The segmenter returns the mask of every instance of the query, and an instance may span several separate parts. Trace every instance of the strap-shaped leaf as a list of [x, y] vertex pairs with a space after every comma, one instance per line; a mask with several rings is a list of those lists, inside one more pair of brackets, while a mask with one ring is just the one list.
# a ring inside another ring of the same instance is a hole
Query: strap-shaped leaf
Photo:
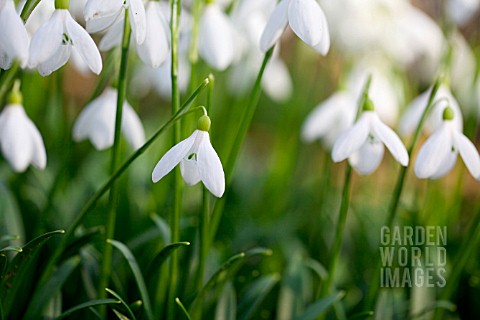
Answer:
[[88, 308], [102, 305], [115, 304], [120, 304], [120, 301], [113, 299], [100, 299], [98, 300], [92, 300], [78, 305], [70, 309], [69, 309], [63, 313], [58, 317], [55, 319], [58, 320], [63, 319], [71, 315], [71, 314], [80, 310]]

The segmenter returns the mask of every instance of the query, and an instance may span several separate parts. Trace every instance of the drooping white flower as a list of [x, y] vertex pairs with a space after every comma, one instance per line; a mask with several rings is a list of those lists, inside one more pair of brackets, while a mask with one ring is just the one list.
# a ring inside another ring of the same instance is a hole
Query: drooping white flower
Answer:
[[[139, 57], [145, 64], [157, 69], [167, 58], [169, 51], [169, 27], [164, 14], [162, 11], [166, 8], [157, 1], [149, 1], [146, 6], [146, 37], [142, 44], [135, 43], [135, 47]], [[100, 50], [107, 51], [121, 44], [123, 33], [124, 20], [122, 18], [110, 28], [108, 30], [103, 37], [99, 45]]]
[[24, 172], [30, 164], [40, 169], [45, 169], [47, 160], [45, 148], [41, 135], [34, 123], [28, 117], [22, 105], [22, 98], [17, 86], [9, 97], [6, 106], [0, 114], [0, 144], [2, 152], [4, 156], [11, 166], [17, 172]]
[[[73, 137], [75, 141], [80, 141], [89, 139], [97, 150], [102, 150], [111, 147], [114, 142], [115, 119], [117, 99], [117, 90], [112, 88], [107, 88], [100, 96], [87, 105], [77, 118], [73, 128]], [[121, 130], [129, 144], [135, 149], [141, 148], [145, 140], [144, 130], [141, 122], [138, 116], [128, 102], [125, 100], [123, 107]]]
[[225, 190], [225, 176], [221, 162], [216, 152], [211, 144], [208, 131], [210, 126], [210, 119], [206, 116], [202, 116], [199, 120], [198, 129], [194, 131], [192, 135], [171, 148], [160, 160], [155, 167], [152, 173], [152, 181], [156, 183], [171, 171], [175, 167], [180, 163], [181, 174], [187, 185], [194, 185], [201, 181], [210, 192], [215, 196], [219, 198], [222, 196]]
[[[457, 129], [457, 130], [462, 131], [463, 126], [462, 115], [458, 103], [450, 91], [445, 85], [441, 85], [438, 90], [433, 101], [435, 105], [428, 116], [425, 126], [425, 129], [430, 132], [435, 131], [443, 122], [443, 110], [448, 106], [450, 106], [454, 114], [453, 122]], [[410, 135], [414, 132], [418, 125], [427, 105], [432, 88], [430, 88], [415, 99], [410, 103], [400, 121], [399, 128], [400, 134], [404, 136]]]
[[99, 74], [102, 69], [102, 59], [94, 41], [90, 36], [72, 17], [70, 13], [67, 9], [56, 9], [48, 21], [39, 28], [33, 36], [30, 47], [29, 63], [31, 67], [36, 68], [42, 76], [47, 76], [61, 67], [69, 60], [72, 50], [76, 50], [93, 73]]
[[368, 99], [362, 114], [359, 119], [353, 126], [343, 133], [340, 136], [335, 143], [332, 152], [332, 158], [334, 162], [339, 162], [348, 158], [350, 163], [355, 170], [363, 175], [368, 175], [377, 169], [383, 157], [385, 145], [395, 159], [403, 166], [407, 166], [409, 161], [409, 156], [402, 142], [395, 132], [382, 122], [373, 109], [373, 104]]
[[445, 12], [449, 19], [459, 26], [463, 26], [467, 24], [475, 15], [480, 7], [480, 1], [476, 0], [447, 0], [445, 8]]
[[279, 40], [288, 24], [300, 39], [321, 54], [326, 56], [330, 47], [330, 39], [327, 21], [323, 11], [315, 0], [281, 0], [277, 5], [270, 17], [260, 40], [260, 49], [265, 52], [273, 46]]
[[118, 25], [119, 20], [123, 20], [124, 8], [128, 8], [128, 10], [132, 32], [137, 44], [141, 44], [145, 41], [147, 32], [147, 26], [145, 8], [142, 0], [88, 0], [85, 6], [84, 12], [87, 31], [93, 33], [104, 31], [113, 26], [116, 21]]
[[454, 111], [451, 107], [446, 107], [443, 112], [443, 122], [427, 140], [421, 148], [416, 161], [414, 169], [416, 176], [420, 178], [426, 178], [437, 179], [447, 174], [452, 169], [456, 162], [458, 154], [461, 156], [468, 170], [475, 179], [480, 180], [480, 157], [477, 150], [472, 142], [458, 129], [457, 125], [453, 122], [454, 116]]
[[14, 59], [18, 59], [23, 68], [28, 63], [28, 54], [29, 38], [25, 27], [22, 20], [17, 12], [16, 12], [13, 0], [0, 0], [0, 69], [9, 69]]
[[233, 28], [229, 19], [219, 6], [215, 3], [207, 3], [204, 9], [200, 22], [199, 45], [199, 52], [202, 58], [212, 67], [220, 71], [225, 70], [233, 61], [235, 57], [234, 37]]
[[338, 137], [353, 124], [355, 118], [356, 108], [356, 99], [349, 91], [338, 91], [314, 108], [307, 118], [302, 128], [302, 139], [307, 142], [311, 142], [318, 139], [322, 139], [328, 148], [332, 148]]

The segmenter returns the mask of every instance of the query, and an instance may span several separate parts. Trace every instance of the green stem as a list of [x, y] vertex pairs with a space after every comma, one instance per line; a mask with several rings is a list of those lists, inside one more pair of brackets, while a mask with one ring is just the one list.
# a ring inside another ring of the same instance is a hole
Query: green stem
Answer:
[[[209, 246], [209, 236], [208, 232], [209, 228], [209, 215], [210, 209], [209, 200], [210, 202], [209, 191], [204, 187], [202, 188], [203, 198], [202, 213], [200, 218], [199, 225], [199, 263], [197, 271], [197, 283], [196, 288], [199, 293], [203, 287], [203, 284], [206, 267], [206, 262], [208, 254]], [[201, 313], [202, 311], [201, 305], [192, 316], [199, 319], [202, 319]]]
[[[170, 23], [171, 35], [171, 59], [172, 103], [172, 114], [176, 113], [180, 106], [180, 95], [178, 85], [178, 53], [179, 31], [179, 22], [181, 11], [181, 0], [171, 0], [171, 19]], [[178, 242], [180, 237], [180, 219], [182, 203], [182, 179], [178, 165], [174, 170], [173, 190], [174, 188], [173, 203], [174, 207], [171, 213], [170, 223], [172, 239], [171, 237], [172, 244]], [[178, 263], [178, 252], [173, 252], [171, 257], [170, 272], [170, 284], [167, 305], [167, 319], [175, 319], [176, 309], [175, 299], [177, 295]], [[175, 145], [181, 140], [181, 124], [178, 122], [174, 124], [173, 145]]]
[[141, 147], [127, 160], [123, 164], [95, 193], [87, 202], [76, 216], [75, 220], [73, 221], [49, 260], [45, 269], [39, 282], [39, 287], [41, 287], [53, 272], [57, 263], [68, 244], [68, 242], [73, 235], [75, 230], [80, 224], [87, 213], [91, 211], [97, 202], [111, 187], [114, 182], [119, 179], [135, 160], [145, 152], [159, 137], [163, 133], [187, 113], [192, 103], [197, 97], [208, 85], [210, 81], [207, 77], [196, 90], [184, 103], [177, 113], [173, 116], [153, 134], [149, 140]]
[[[273, 53], [274, 46], [265, 53], [263, 61], [255, 82], [248, 104], [241, 120], [239, 128], [226, 161], [225, 172], [227, 184], [231, 183], [231, 178], [235, 165], [237, 159], [242, 146], [256, 110], [262, 89], [261, 86], [261, 82], [267, 65]], [[226, 196], [215, 202], [210, 225], [210, 234], [211, 238], [209, 242], [213, 242], [220, 222], [223, 211]]]
[[197, 75], [197, 69], [199, 57], [198, 49], [199, 29], [200, 21], [202, 10], [202, 5], [204, 0], [194, 0], [193, 7], [193, 21], [189, 51], [189, 61], [191, 66], [190, 81], [190, 86], [194, 85]]
[[[118, 82], [117, 100], [115, 122], [114, 142], [112, 152], [110, 167], [110, 174], [114, 174], [117, 168], [122, 118], [123, 112], [123, 106], [125, 101], [126, 91], [126, 77], [131, 30], [128, 13], [128, 9], [126, 9], [125, 15], [122, 45], [121, 50], [121, 58]], [[109, 277], [111, 271], [112, 257], [112, 244], [105, 242], [104, 246], [102, 263], [99, 284], [99, 298], [105, 298], [106, 294], [105, 288], [108, 287]], [[118, 198], [116, 183], [112, 183], [110, 191], [108, 206], [108, 213], [106, 227], [105, 239], [114, 239], [114, 234], [116, 219], [116, 210]]]
[[[405, 181], [406, 176], [409, 166], [405, 167], [401, 167], [396, 183], [389, 208], [389, 213], [386, 224], [390, 229], [393, 227]], [[432, 88], [427, 105], [423, 113], [412, 140], [407, 151], [410, 160], [417, 143], [428, 115], [434, 104], [436, 94], [442, 82], [441, 79], [437, 79]], [[370, 288], [369, 293], [367, 296], [367, 305], [366, 303], [367, 310], [372, 310], [377, 299], [379, 288], [380, 277], [374, 276]], [[377, 266], [375, 270], [380, 270], [381, 264], [380, 258], [378, 257], [376, 266]]]

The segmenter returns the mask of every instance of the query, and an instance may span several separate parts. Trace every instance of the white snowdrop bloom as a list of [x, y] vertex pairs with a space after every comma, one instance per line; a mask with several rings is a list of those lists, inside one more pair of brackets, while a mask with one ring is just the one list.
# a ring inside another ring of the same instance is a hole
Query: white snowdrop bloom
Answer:
[[46, 167], [47, 160], [45, 148], [41, 135], [34, 123], [28, 117], [22, 105], [22, 98], [17, 86], [8, 98], [7, 105], [0, 114], [0, 143], [2, 154], [16, 172], [24, 172], [30, 164], [42, 170]]
[[27, 20], [25, 25], [30, 37], [45, 23], [47, 22], [55, 10], [55, 6], [54, 4], [55, 0], [41, 0], [32, 12]]
[[260, 49], [265, 52], [273, 46], [279, 39], [288, 25], [301, 40], [313, 48], [322, 55], [327, 55], [330, 45], [330, 39], [327, 21], [323, 11], [315, 0], [281, 0], [277, 5], [269, 19], [260, 40]]
[[121, 20], [124, 14], [124, 8], [128, 8], [129, 17], [133, 35], [137, 44], [141, 44], [145, 41], [147, 32], [147, 26], [145, 8], [142, 0], [87, 0], [84, 10], [87, 32], [94, 33], [106, 30], [120, 20]]
[[70, 11], [71, 13], [73, 18], [80, 23], [84, 24], [84, 10], [87, 0], [74, 0], [70, 2], [69, 12]]
[[233, 28], [228, 17], [216, 3], [206, 3], [200, 22], [199, 45], [199, 52], [201, 57], [212, 67], [220, 71], [224, 70], [231, 65], [235, 57], [234, 36]]
[[180, 142], [169, 150], [160, 160], [155, 167], [152, 173], [152, 181], [156, 183], [171, 171], [175, 167], [179, 164], [182, 176], [187, 185], [194, 185], [201, 181], [210, 192], [215, 196], [219, 198], [222, 196], [225, 190], [225, 177], [221, 161], [211, 144], [208, 131], [210, 127], [210, 119], [204, 115], [199, 120], [197, 128], [190, 137]]
[[[429, 132], [435, 131], [443, 122], [443, 110], [449, 105], [453, 111], [454, 115], [452, 122], [456, 126], [457, 130], [462, 131], [463, 126], [462, 115], [458, 103], [450, 91], [445, 85], [441, 85], [439, 88], [433, 101], [435, 105], [428, 116], [425, 125], [425, 129]], [[407, 107], [407, 109], [400, 120], [399, 129], [401, 136], [407, 136], [411, 134], [415, 131], [426, 108], [432, 88], [430, 88], [412, 101]]]
[[312, 142], [321, 139], [325, 144], [327, 148], [331, 149], [339, 136], [350, 127], [354, 122], [356, 111], [356, 107], [357, 103], [355, 98], [349, 91], [338, 91], [314, 108], [307, 117], [302, 128], [302, 139], [306, 142]]
[[29, 38], [25, 27], [22, 20], [17, 12], [16, 13], [14, 2], [13, 0], [0, 0], [0, 69], [9, 69], [14, 59], [18, 59], [23, 68], [25, 67], [28, 61], [28, 56]]
[[[164, 14], [162, 11], [166, 8], [156, 1], [149, 1], [146, 6], [146, 37], [142, 44], [135, 42], [137, 54], [144, 63], [154, 68], [158, 68], [166, 59], [169, 53], [169, 27]], [[100, 50], [107, 51], [115, 47], [120, 45], [123, 37], [124, 20], [122, 18], [110, 28], [108, 30], [103, 37], [99, 44]]]
[[[107, 88], [100, 96], [87, 105], [77, 118], [73, 128], [73, 137], [75, 141], [81, 141], [88, 138], [97, 150], [103, 150], [112, 146], [114, 142], [115, 120], [117, 97], [117, 90], [112, 88]], [[125, 101], [123, 107], [121, 130], [127, 141], [131, 145], [133, 149], [137, 149], [141, 147], [145, 140], [144, 130], [141, 122], [138, 116], [128, 102]]]
[[402, 142], [395, 132], [382, 122], [373, 109], [373, 104], [371, 100], [367, 100], [364, 110], [359, 119], [353, 126], [340, 135], [333, 147], [332, 154], [332, 158], [334, 162], [339, 162], [348, 158], [351, 165], [360, 175], [368, 175], [377, 169], [383, 157], [385, 145], [395, 159], [403, 166], [407, 166], [409, 161], [409, 156]]
[[72, 17], [70, 13], [67, 9], [56, 9], [48, 21], [39, 28], [33, 36], [30, 47], [29, 65], [33, 68], [37, 68], [39, 72], [42, 76], [47, 76], [61, 67], [68, 61], [73, 50], [77, 50], [80, 55], [92, 72], [99, 74], [102, 69], [102, 59], [94, 41], [90, 36]]
[[417, 157], [414, 169], [416, 176], [420, 178], [426, 178], [437, 179], [447, 174], [452, 169], [456, 162], [458, 154], [461, 156], [468, 170], [475, 179], [480, 180], [480, 157], [477, 150], [474, 145], [458, 128], [456, 124], [452, 121], [455, 117], [453, 109], [447, 106], [443, 111], [443, 119], [442, 123], [430, 137], [426, 141], [421, 148]]
[[480, 6], [480, 0], [447, 0], [445, 8], [445, 12], [449, 19], [459, 26], [463, 26], [469, 22], [473, 16], [477, 13]]

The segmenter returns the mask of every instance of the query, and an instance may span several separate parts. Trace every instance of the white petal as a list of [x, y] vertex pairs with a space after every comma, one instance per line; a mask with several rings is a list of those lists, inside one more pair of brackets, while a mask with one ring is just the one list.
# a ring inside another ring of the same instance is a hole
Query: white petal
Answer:
[[339, 162], [344, 160], [351, 156], [355, 152], [364, 144], [368, 137], [370, 129], [370, 115], [368, 112], [364, 112], [358, 121], [353, 126], [339, 136], [333, 147], [332, 154], [332, 158], [334, 162]]
[[71, 16], [69, 12], [66, 19], [66, 30], [72, 41], [75, 48], [83, 59], [87, 64], [92, 72], [96, 74], [100, 73], [102, 69], [102, 61], [100, 53], [95, 43], [91, 37], [86, 30], [81, 27]]
[[39, 28], [33, 36], [31, 41], [29, 55], [29, 64], [33, 67], [48, 60], [53, 56], [56, 55], [60, 45], [62, 45], [63, 35], [64, 30], [63, 27], [63, 23], [65, 19], [65, 10], [55, 10], [49, 20]]
[[300, 38], [307, 44], [312, 47], [319, 45], [322, 39], [322, 35], [324, 34], [324, 29], [326, 25], [325, 16], [321, 8], [315, 0], [291, 0], [288, 9], [288, 18], [290, 26], [297, 35]]
[[291, 96], [293, 88], [292, 80], [288, 69], [284, 62], [280, 58], [276, 58], [271, 60], [267, 65], [264, 75], [262, 79], [262, 86], [267, 94], [274, 100], [278, 102], [282, 102], [287, 100]]
[[[341, 130], [344, 131], [352, 125], [355, 117], [355, 107], [356, 103], [354, 98], [348, 92], [337, 92], [315, 107], [315, 108], [308, 116], [302, 128], [302, 137], [305, 141], [310, 142], [316, 139], [320, 139], [332, 131], [336, 127], [342, 126]], [[342, 121], [344, 119], [347, 121]]]
[[[330, 48], [331, 41], [330, 40], [330, 35], [329, 31], [328, 24], [326, 17], [324, 16], [323, 19], [324, 25], [322, 29], [322, 33], [321, 40], [318, 44], [313, 47], [320, 54], [325, 56], [328, 52]], [[320, 12], [324, 15], [323, 10]]]
[[154, 68], [158, 68], [166, 59], [169, 52], [169, 47], [168, 34], [164, 27], [167, 22], [165, 20], [162, 13], [160, 11], [160, 6], [158, 2], [151, 1], [147, 3], [146, 14], [147, 31], [145, 40], [141, 45], [137, 45], [137, 53], [144, 63]]
[[142, 0], [127, 0], [127, 4], [129, 7], [129, 15], [131, 23], [132, 31], [137, 44], [142, 44], [145, 40], [147, 31], [146, 18], [145, 9]]
[[480, 157], [478, 152], [475, 146], [466, 136], [459, 132], [453, 129], [453, 141], [455, 149], [457, 149], [461, 156], [464, 162], [472, 176], [477, 179], [480, 179]]
[[123, 109], [122, 124], [122, 132], [128, 142], [135, 150], [140, 148], [145, 142], [145, 135], [142, 123], [138, 115], [128, 103], [129, 102], [125, 102]]
[[28, 118], [27, 118], [25, 130], [28, 130], [32, 144], [32, 157], [31, 161], [32, 165], [33, 165], [39, 169], [45, 169], [47, 163], [47, 159], [46, 152], [43, 140], [41, 135], [39, 131], [33, 122]]
[[15, 10], [13, 1], [6, 1], [4, 8], [0, 12], [0, 42], [6, 51], [10, 56], [10, 58], [17, 58], [21, 61], [22, 65], [26, 64], [28, 59], [29, 43], [29, 38], [25, 27], [22, 20]]
[[197, 129], [191, 136], [184, 140], [179, 143], [170, 149], [160, 160], [155, 167], [152, 173], [152, 182], [156, 183], [172, 170], [188, 153], [192, 147], [195, 141], [197, 135], [199, 131]]
[[212, 67], [220, 71], [226, 69], [233, 61], [235, 56], [232, 27], [227, 17], [216, 4], [211, 4], [206, 6], [201, 19], [199, 41], [199, 51], [203, 59]]
[[400, 139], [394, 131], [383, 123], [376, 114], [372, 119], [372, 132], [375, 137], [385, 144], [388, 149], [394, 158], [403, 166], [408, 166], [409, 159], [407, 150]]
[[356, 171], [361, 175], [368, 175], [375, 171], [378, 167], [383, 159], [384, 151], [384, 146], [380, 141], [372, 139], [368, 139], [362, 146], [361, 148], [349, 157], [349, 162]]
[[47, 76], [60, 68], [65, 65], [69, 58], [71, 53], [72, 47], [69, 45], [60, 45], [58, 48], [56, 53], [49, 59], [39, 64], [37, 68], [41, 76]]
[[197, 156], [197, 164], [200, 177], [206, 188], [215, 196], [219, 198], [222, 196], [225, 190], [225, 177], [222, 165], [220, 160], [216, 152], [212, 146], [210, 142], [209, 133], [202, 131], [198, 133], [204, 135], [204, 136], [200, 144]]
[[1, 42], [0, 43], [0, 69], [9, 69], [11, 66], [13, 61], [13, 57], [4, 49]]
[[446, 158], [449, 157], [452, 150], [452, 139], [450, 129], [444, 125], [431, 135], [421, 148], [417, 157], [414, 169], [416, 176], [420, 178], [430, 178], [442, 170], [442, 164], [447, 163]]
[[99, 44], [99, 49], [102, 51], [107, 51], [121, 44], [123, 31], [124, 19], [121, 19], [110, 28], [105, 34]]
[[94, 33], [105, 30], [110, 27], [116, 20], [119, 16], [122, 11], [124, 0], [88, 0], [85, 6], [84, 10], [84, 14], [86, 23], [86, 27], [89, 33]]
[[455, 165], [458, 157], [458, 151], [456, 150], [451, 150], [448, 155], [443, 161], [439, 167], [438, 171], [433, 174], [430, 178], [431, 179], [438, 179], [444, 176], [450, 172]]
[[288, 24], [288, 14], [289, 0], [281, 0], [277, 5], [272, 13], [262, 34], [260, 41], [260, 47], [262, 51], [266, 52], [276, 43], [283, 33], [285, 29]]
[[188, 155], [187, 158], [182, 159], [180, 163], [180, 168], [182, 176], [184, 180], [187, 185], [192, 186], [196, 184], [200, 181], [200, 178], [198, 170], [197, 161], [194, 159], [188, 159]]

